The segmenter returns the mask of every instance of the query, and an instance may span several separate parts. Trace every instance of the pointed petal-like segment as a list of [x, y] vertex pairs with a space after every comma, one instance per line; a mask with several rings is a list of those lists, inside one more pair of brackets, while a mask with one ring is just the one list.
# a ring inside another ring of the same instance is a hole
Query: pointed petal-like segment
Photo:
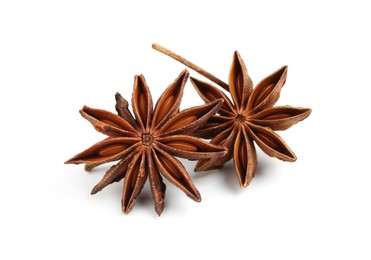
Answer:
[[166, 178], [184, 192], [187, 196], [196, 201], [199, 202], [201, 201], [201, 197], [199, 192], [194, 185], [189, 175], [183, 165], [179, 161], [156, 145], [153, 145], [154, 149], [155, 149], [154, 156], [155, 161], [158, 168], [164, 177]]
[[122, 118], [108, 111], [98, 109], [94, 109], [86, 106], [85, 105], [81, 111], [80, 109], [80, 114], [92, 124], [97, 131], [109, 136], [136, 136], [135, 129], [129, 123]]
[[234, 123], [234, 118], [221, 116], [217, 115], [213, 115], [207, 122], [204, 126], [198, 129], [193, 133], [192, 132], [192, 136], [194, 136], [206, 139], [211, 139], [223, 131], [231, 127]]
[[292, 162], [296, 160], [296, 157], [289, 147], [283, 140], [280, 136], [275, 133], [274, 131], [267, 127], [263, 127], [253, 124], [249, 124], [247, 128], [248, 132], [263, 151], [268, 155], [272, 157], [275, 157], [281, 160], [286, 161]]
[[251, 117], [250, 122], [263, 126], [269, 127], [273, 130], [285, 130], [308, 117], [311, 113], [311, 108], [305, 108], [286, 106], [277, 106], [279, 107], [274, 107], [266, 109], [262, 111]]
[[92, 163], [86, 163], [84, 167], [85, 171], [90, 171], [94, 169], [96, 167], [105, 163], [106, 162], [94, 162]]
[[104, 163], [118, 160], [123, 158], [135, 150], [140, 140], [139, 138], [125, 137], [111, 137], [113, 138], [108, 138], [102, 141], [95, 144], [94, 145], [65, 162], [67, 164], [74, 164], [89, 163], [87, 164], [96, 163]]
[[132, 104], [134, 113], [137, 121], [140, 126], [143, 130], [147, 129], [148, 130], [150, 126], [151, 117], [153, 108], [152, 97], [143, 75], [136, 75], [134, 82], [134, 87], [132, 95]]
[[132, 114], [128, 108], [128, 101], [122, 97], [120, 93], [117, 92], [115, 95], [116, 103], [115, 107], [117, 112], [119, 116], [123, 118], [133, 126], [134, 128], [138, 129], [138, 126]]
[[[95, 168], [103, 164], [108, 163], [105, 161], [93, 161], [95, 162], [90, 162], [86, 163], [84, 167], [85, 171], [91, 171]], [[129, 158], [133, 153], [136, 153], [137, 148], [138, 150], [139, 145], [135, 145], [135, 149], [132, 153], [125, 158]], [[115, 161], [114, 159], [113, 161]]]
[[208, 83], [199, 80], [192, 77], [189, 78], [191, 82], [202, 99], [207, 103], [215, 100], [221, 98], [225, 101], [220, 109], [219, 114], [225, 116], [233, 116], [236, 114], [235, 109], [232, 103], [226, 94], [225, 94], [217, 88]]
[[219, 158], [202, 159], [197, 162], [195, 169], [196, 172], [200, 171], [204, 171], [214, 169], [220, 168], [228, 161], [232, 158], [235, 140], [238, 132], [238, 127], [236, 127], [232, 126], [232, 127], [224, 131], [218, 135], [209, 142], [212, 144], [219, 145], [228, 149], [228, 152], [223, 156]]
[[179, 108], [183, 94], [184, 87], [187, 81], [189, 74], [187, 70], [184, 70], [172, 84], [166, 89], [158, 100], [155, 107], [152, 122], [152, 128], [159, 128], [170, 118], [176, 114]]
[[261, 81], [254, 89], [248, 101], [248, 105], [247, 110], [252, 113], [256, 113], [267, 108], [272, 107], [276, 103], [279, 98], [281, 89], [285, 83], [288, 69], [287, 65], [283, 67], [273, 73]]
[[162, 128], [158, 130], [161, 136], [167, 136], [177, 134], [190, 134], [199, 128], [205, 125], [211, 116], [218, 112], [223, 103], [223, 99], [218, 99], [211, 102], [201, 106], [197, 106], [186, 109], [177, 114], [168, 121]]
[[147, 149], [146, 152], [148, 163], [147, 165], [148, 169], [149, 178], [152, 195], [155, 205], [155, 209], [158, 215], [160, 216], [163, 210], [165, 205], [164, 200], [165, 196], [166, 186], [162, 179], [162, 178], [154, 162], [153, 155], [154, 157], [154, 152], [152, 148], [151, 149]]
[[223, 157], [227, 152], [227, 148], [219, 146], [203, 141], [198, 138], [193, 137], [185, 135], [173, 135], [171, 136], [165, 137], [157, 139], [156, 144], [157, 145], [166, 151], [175, 156], [192, 160], [197, 160], [206, 158]]
[[135, 204], [137, 197], [141, 191], [146, 181], [148, 176], [148, 172], [146, 170], [146, 156], [144, 151], [142, 151], [135, 156], [132, 161], [128, 168], [125, 178], [123, 188], [122, 205], [122, 209], [123, 213], [128, 214], [131, 210]]
[[246, 67], [241, 57], [237, 51], [235, 51], [229, 75], [229, 89], [233, 100], [237, 108], [241, 110], [245, 108], [247, 100], [250, 95], [252, 91], [253, 85], [252, 81], [247, 72]]
[[256, 151], [252, 139], [247, 135], [246, 130], [244, 126], [242, 126], [239, 131], [234, 145], [234, 153], [233, 158], [237, 176], [241, 187], [244, 188], [249, 184], [254, 175], [256, 168], [257, 164], [257, 160]]
[[135, 152], [134, 152], [132, 153], [131, 153], [116, 164], [111, 167], [105, 174], [101, 181], [92, 189], [91, 194], [95, 194], [100, 191], [108, 185], [114, 182], [117, 182], [124, 178], [126, 174], [128, 167], [128, 166], [131, 161], [131, 160], [135, 154]]

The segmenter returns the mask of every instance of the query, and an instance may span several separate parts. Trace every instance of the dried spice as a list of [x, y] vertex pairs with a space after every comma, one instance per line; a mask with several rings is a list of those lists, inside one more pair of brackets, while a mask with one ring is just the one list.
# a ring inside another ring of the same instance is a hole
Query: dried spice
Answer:
[[275, 131], [285, 130], [308, 117], [312, 109], [287, 106], [280, 106], [274, 107], [280, 96], [281, 89], [285, 83], [288, 67], [284, 66], [264, 79], [253, 88], [253, 84], [247, 72], [244, 62], [237, 51], [234, 54], [229, 76], [229, 85], [180, 56], [154, 43], [153, 48], [171, 57], [192, 68], [230, 92], [232, 100], [228, 98], [226, 94], [210, 84], [191, 77], [191, 81], [202, 99], [206, 102], [222, 98], [224, 102], [218, 115], [212, 116], [206, 125], [194, 133], [198, 137], [211, 138], [210, 143], [228, 148], [228, 153], [221, 158], [200, 159], [194, 171], [203, 171], [222, 167], [228, 161], [233, 158], [237, 176], [241, 187], [246, 187], [254, 176], [257, 165], [257, 158], [253, 140], [268, 155], [284, 161], [292, 162], [296, 160], [296, 156], [289, 147]]
[[93, 124], [96, 130], [108, 136], [108, 137], [70, 159], [66, 163], [80, 164], [85, 163], [85, 169], [90, 170], [101, 164], [114, 161], [120, 161], [107, 171], [103, 178], [92, 190], [93, 195], [111, 183], [119, 181], [124, 178], [122, 201], [122, 209], [123, 213], [129, 213], [133, 206], [147, 179], [149, 180], [157, 214], [161, 214], [164, 208], [165, 185], [161, 175], [179, 188], [192, 199], [199, 202], [201, 198], [189, 175], [184, 167], [174, 156], [195, 160], [215, 158], [225, 156], [226, 148], [203, 141], [198, 138], [189, 135], [201, 127], [219, 110], [223, 103], [223, 99], [216, 99], [204, 105], [187, 109], [179, 112], [179, 108], [183, 94], [183, 90], [189, 74], [185, 69], [179, 76], [163, 93], [153, 109], [151, 93], [142, 74], [135, 77], [132, 102], [134, 117], [128, 108], [128, 103], [120, 94], [116, 93], [116, 108], [118, 115], [104, 110], [95, 109], [84, 106], [80, 112], [83, 117]]

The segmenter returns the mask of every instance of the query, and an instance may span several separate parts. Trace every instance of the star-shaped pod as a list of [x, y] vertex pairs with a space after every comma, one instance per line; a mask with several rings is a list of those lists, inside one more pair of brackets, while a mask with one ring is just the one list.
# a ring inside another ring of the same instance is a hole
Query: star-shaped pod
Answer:
[[183, 90], [189, 74], [185, 69], [179, 76], [163, 93], [153, 109], [151, 93], [142, 75], [135, 77], [132, 102], [134, 117], [128, 108], [128, 103], [120, 94], [116, 93], [116, 109], [119, 115], [103, 110], [95, 109], [84, 106], [80, 112], [83, 117], [93, 124], [96, 130], [108, 136], [105, 140], [97, 143], [70, 159], [66, 163], [80, 164], [85, 162], [87, 171], [101, 164], [114, 161], [119, 161], [107, 171], [103, 178], [92, 190], [93, 195], [111, 183], [119, 181], [124, 178], [122, 201], [122, 209], [123, 213], [129, 213], [148, 178], [149, 180], [157, 214], [161, 214], [164, 207], [165, 185], [161, 176], [163, 176], [179, 188], [188, 196], [197, 202], [201, 201], [200, 195], [183, 165], [174, 156], [195, 160], [223, 157], [227, 153], [226, 148], [208, 143], [190, 135], [196, 130], [204, 125], [222, 106], [223, 100], [217, 99], [201, 106], [189, 108], [179, 112], [179, 108], [183, 94]]
[[273, 131], [278, 130], [285, 130], [302, 120], [308, 117], [312, 109], [287, 106], [280, 106], [274, 107], [280, 96], [281, 89], [285, 83], [288, 68], [285, 66], [274, 72], [263, 80], [253, 88], [253, 84], [248, 74], [244, 63], [238, 52], [236, 51], [233, 58], [229, 76], [229, 91], [233, 100], [229, 99], [226, 94], [214, 86], [191, 77], [191, 81], [201, 97], [206, 102], [222, 98], [224, 102], [219, 112], [219, 115], [212, 116], [206, 125], [202, 128], [195, 132], [195, 135], [204, 138], [212, 138], [210, 143], [216, 145], [220, 145], [228, 148], [228, 153], [221, 158], [217, 158], [201, 159], [197, 164], [195, 170], [200, 171], [208, 170], [221, 167], [228, 161], [233, 158], [238, 179], [241, 187], [246, 187], [250, 182], [254, 175], [257, 164], [257, 158], [253, 140], [268, 155], [286, 161], [292, 162], [296, 160], [296, 156], [282, 138]]

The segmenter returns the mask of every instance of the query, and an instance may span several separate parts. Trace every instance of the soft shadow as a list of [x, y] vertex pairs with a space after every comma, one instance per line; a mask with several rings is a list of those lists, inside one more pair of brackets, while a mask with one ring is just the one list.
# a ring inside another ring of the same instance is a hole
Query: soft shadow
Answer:
[[149, 185], [145, 185], [139, 195], [136, 203], [142, 207], [149, 207], [154, 205], [153, 202], [151, 191]]
[[225, 182], [230, 190], [236, 193], [241, 191], [242, 190], [239, 184], [238, 178], [237, 178], [235, 169], [233, 161], [232, 160], [225, 164], [225, 165], [222, 169], [218, 170], [224, 172], [224, 178]]
[[[191, 176], [196, 182], [203, 182], [205, 178], [210, 179], [209, 182], [214, 182], [215, 185], [219, 185], [222, 181], [228, 189], [234, 193], [238, 193], [242, 190], [239, 183], [234, 165], [233, 160], [230, 160], [221, 168], [213, 170], [201, 172], [196, 173]], [[260, 181], [265, 179], [269, 179], [270, 173], [272, 170], [274, 162], [271, 157], [269, 157], [264, 154], [259, 154], [258, 157], [259, 162], [258, 163], [254, 178], [253, 177], [252, 184], [255, 179]]]
[[[83, 167], [83, 171], [84, 171], [88, 174], [102, 174], [107, 173], [105, 172], [111, 168], [111, 166], [115, 165], [115, 163], [111, 162], [112, 163], [108, 163], [100, 165], [99, 165], [89, 171], [86, 171]], [[102, 176], [103, 178], [103, 175]]]
[[195, 173], [192, 177], [196, 182], [204, 182], [207, 178], [209, 183], [213, 183], [213, 185], [220, 185], [221, 183], [227, 187], [229, 191], [231, 191], [234, 193], [240, 192], [240, 187], [236, 175], [234, 167], [233, 161], [229, 161], [221, 168], [207, 171], [199, 172]]
[[182, 191], [177, 187], [176, 186], [165, 179], [163, 180], [166, 185], [165, 204], [164, 213], [166, 210], [167, 214], [172, 214], [181, 215], [186, 214], [186, 209], [188, 205], [183, 203], [196, 203], [191, 199], [186, 196], [183, 191]]
[[134, 214], [147, 215], [151, 215], [155, 220], [158, 216], [155, 210], [155, 205], [153, 200], [149, 182], [147, 182], [144, 186], [137, 198], [134, 206], [131, 213], [129, 214], [136, 213]]
[[[213, 186], [217, 187], [218, 189], [226, 187], [229, 192], [236, 193], [240, 193], [245, 189], [241, 189], [235, 171], [233, 159], [225, 164], [223, 168], [196, 173], [192, 171], [196, 163], [197, 162], [188, 162], [184, 164], [191, 176], [197, 186], [208, 185], [208, 187]], [[189, 199], [176, 187], [164, 178], [164, 181], [166, 185], [165, 206], [164, 212], [179, 214], [184, 214], [187, 207], [181, 204]], [[142, 214], [148, 215], [149, 214], [156, 220], [158, 217], [155, 210], [149, 183], [148, 180], [138, 197], [135, 205], [130, 215]], [[106, 187], [105, 189], [94, 196], [103, 196], [102, 200], [115, 201], [115, 207], [121, 202], [123, 179], [119, 182], [116, 182]], [[260, 155], [258, 166], [255, 173], [255, 179], [268, 179], [272, 169], [273, 164], [270, 157]], [[101, 165], [86, 173], [95, 175], [95, 181], [99, 180], [110, 166], [105, 165]], [[116, 213], [122, 214], [121, 210]], [[196, 202], [188, 202], [192, 204]]]
[[259, 179], [264, 179], [269, 178], [269, 173], [272, 169], [272, 162], [271, 160], [276, 158], [273, 158], [265, 156], [259, 156], [261, 157], [257, 159], [259, 160], [257, 167], [254, 178]]

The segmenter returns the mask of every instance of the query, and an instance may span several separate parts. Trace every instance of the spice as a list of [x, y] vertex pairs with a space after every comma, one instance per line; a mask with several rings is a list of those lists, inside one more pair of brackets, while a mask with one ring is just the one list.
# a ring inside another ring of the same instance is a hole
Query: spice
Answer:
[[223, 99], [217, 99], [204, 105], [187, 109], [179, 112], [184, 87], [189, 75], [188, 71], [184, 70], [179, 76], [163, 93], [153, 109], [151, 94], [143, 75], [135, 76], [132, 103], [135, 118], [128, 108], [128, 103], [120, 94], [116, 93], [116, 108], [118, 115], [104, 110], [95, 109], [84, 106], [80, 112], [83, 117], [93, 124], [96, 130], [108, 136], [108, 138], [94, 145], [70, 159], [65, 163], [86, 164], [85, 170], [90, 170], [101, 164], [113, 161], [120, 161], [107, 171], [103, 178], [92, 190], [93, 195], [108, 185], [124, 178], [122, 201], [122, 209], [123, 213], [129, 213], [133, 206], [147, 179], [149, 180], [157, 214], [161, 214], [164, 208], [165, 185], [161, 176], [163, 176], [183, 191], [188, 196], [197, 202], [201, 201], [201, 197], [185, 168], [174, 156], [195, 160], [222, 157], [227, 153], [226, 148], [208, 143], [196, 137], [190, 136], [194, 131], [205, 125], [209, 118], [219, 110], [223, 103]]
[[212, 138], [210, 143], [228, 148], [228, 153], [221, 158], [200, 159], [194, 171], [203, 171], [222, 167], [228, 161], [233, 157], [236, 173], [241, 187], [246, 187], [254, 176], [257, 165], [257, 158], [253, 140], [268, 155], [286, 161], [292, 162], [296, 160], [296, 156], [284, 141], [275, 131], [287, 129], [310, 115], [312, 109], [287, 106], [280, 106], [274, 107], [280, 96], [281, 89], [285, 83], [288, 69], [286, 65], [264, 79], [253, 88], [253, 84], [247, 72], [244, 62], [237, 51], [234, 54], [229, 76], [229, 85], [180, 56], [154, 43], [153, 48], [171, 57], [192, 68], [230, 92], [232, 100], [228, 98], [226, 94], [210, 84], [191, 77], [191, 81], [202, 99], [206, 102], [222, 98], [224, 102], [218, 115], [212, 116], [206, 125], [194, 133], [197, 137]]

